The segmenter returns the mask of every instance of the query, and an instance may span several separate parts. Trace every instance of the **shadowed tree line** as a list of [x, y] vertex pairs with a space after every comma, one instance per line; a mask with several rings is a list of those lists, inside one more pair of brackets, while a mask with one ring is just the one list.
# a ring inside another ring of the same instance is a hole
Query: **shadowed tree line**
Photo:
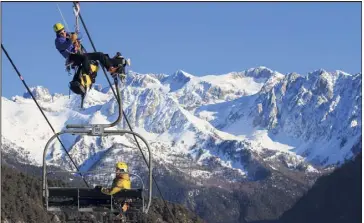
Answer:
[[278, 220], [272, 221], [257, 221], [253, 223], [288, 223], [292, 222], [299, 223], [304, 223], [308, 222], [313, 223], [320, 223], [324, 222], [331, 223], [358, 223], [362, 222], [361, 215], [362, 217], [362, 152], [355, 157], [354, 161], [349, 161], [328, 175], [319, 178], [311, 189], [295, 203], [293, 207], [284, 213]]
[[[3, 165], [1, 167], [2, 188], [1, 193], [2, 198], [1, 203], [1, 222], [24, 222], [28, 223], [51, 222], [112, 222], [106, 217], [100, 216], [100, 214], [93, 215], [88, 213], [75, 213], [71, 214], [61, 213], [56, 215], [46, 212], [42, 202], [42, 182], [36, 167], [30, 168], [28, 172], [34, 171], [39, 176], [30, 175], [14, 168]], [[142, 221], [147, 222], [173, 222], [169, 213], [162, 200], [154, 197], [153, 204], [147, 216], [143, 215], [142, 217]], [[176, 217], [176, 223], [202, 223], [203, 221], [190, 211], [181, 205], [168, 202], [168, 205], [172, 212]], [[49, 180], [49, 186], [65, 186], [65, 183], [60, 180]]]

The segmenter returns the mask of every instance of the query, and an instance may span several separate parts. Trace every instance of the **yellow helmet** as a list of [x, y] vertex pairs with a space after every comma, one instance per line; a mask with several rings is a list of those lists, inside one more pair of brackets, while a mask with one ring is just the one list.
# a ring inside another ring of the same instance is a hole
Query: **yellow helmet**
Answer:
[[128, 167], [126, 163], [124, 162], [117, 162], [115, 167], [117, 168], [115, 169], [124, 170], [122, 171], [126, 172], [128, 171]]
[[64, 27], [61, 23], [56, 23], [53, 27], [54, 31], [57, 32], [65, 28]]

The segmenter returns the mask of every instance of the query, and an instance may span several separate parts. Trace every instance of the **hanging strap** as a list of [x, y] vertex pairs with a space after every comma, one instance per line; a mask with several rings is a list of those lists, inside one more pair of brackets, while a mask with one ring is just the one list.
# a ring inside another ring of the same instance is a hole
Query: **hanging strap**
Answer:
[[74, 6], [73, 7], [73, 11], [76, 19], [75, 26], [75, 31], [78, 35], [79, 31], [79, 19], [80, 7], [79, 2], [75, 2]]
[[[75, 17], [75, 33], [76, 33], [78, 37], [80, 33], [78, 32], [80, 31], [79, 26], [79, 20], [80, 6], [79, 2], [75, 2], [74, 7], [73, 5], [73, 10]], [[79, 48], [78, 53], [82, 54], [83, 52], [83, 47], [80, 40], [76, 40], [76, 42], [74, 44]]]

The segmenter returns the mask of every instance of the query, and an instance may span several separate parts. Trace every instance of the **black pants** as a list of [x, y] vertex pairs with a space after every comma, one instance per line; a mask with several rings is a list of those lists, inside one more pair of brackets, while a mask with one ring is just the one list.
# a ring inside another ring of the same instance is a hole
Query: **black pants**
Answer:
[[69, 57], [69, 61], [74, 63], [74, 64], [78, 66], [82, 64], [82, 68], [85, 73], [90, 74], [91, 74], [90, 61], [91, 60], [98, 60], [107, 70], [112, 66], [117, 66], [121, 63], [121, 59], [113, 59], [109, 58], [108, 54], [104, 54], [100, 52], [96, 52], [94, 53], [74, 54], [70, 54]]

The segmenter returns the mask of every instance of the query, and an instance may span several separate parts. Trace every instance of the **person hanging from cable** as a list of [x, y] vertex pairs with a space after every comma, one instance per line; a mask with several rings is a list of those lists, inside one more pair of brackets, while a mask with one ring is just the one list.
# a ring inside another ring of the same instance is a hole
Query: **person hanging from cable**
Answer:
[[80, 43], [80, 39], [76, 33], [70, 33], [66, 32], [62, 23], [56, 23], [53, 27], [56, 34], [55, 44], [56, 48], [59, 52], [66, 60], [66, 64], [71, 64], [75, 66], [82, 66], [83, 72], [87, 74], [92, 75], [90, 60], [99, 61], [110, 73], [113, 77], [119, 73], [121, 78], [125, 77], [125, 66], [130, 65], [130, 60], [125, 60], [119, 52], [112, 58], [107, 54], [100, 52], [89, 53], [85, 52], [81, 44]]
[[[113, 195], [119, 192], [123, 189], [131, 189], [131, 184], [130, 177], [128, 173], [128, 165], [124, 162], [117, 162], [115, 166], [116, 170], [116, 175], [111, 186], [111, 188], [101, 188], [101, 192], [107, 195]], [[125, 216], [124, 213], [128, 210], [129, 206], [128, 201], [123, 201], [119, 202], [121, 206], [120, 215], [119, 217]]]

